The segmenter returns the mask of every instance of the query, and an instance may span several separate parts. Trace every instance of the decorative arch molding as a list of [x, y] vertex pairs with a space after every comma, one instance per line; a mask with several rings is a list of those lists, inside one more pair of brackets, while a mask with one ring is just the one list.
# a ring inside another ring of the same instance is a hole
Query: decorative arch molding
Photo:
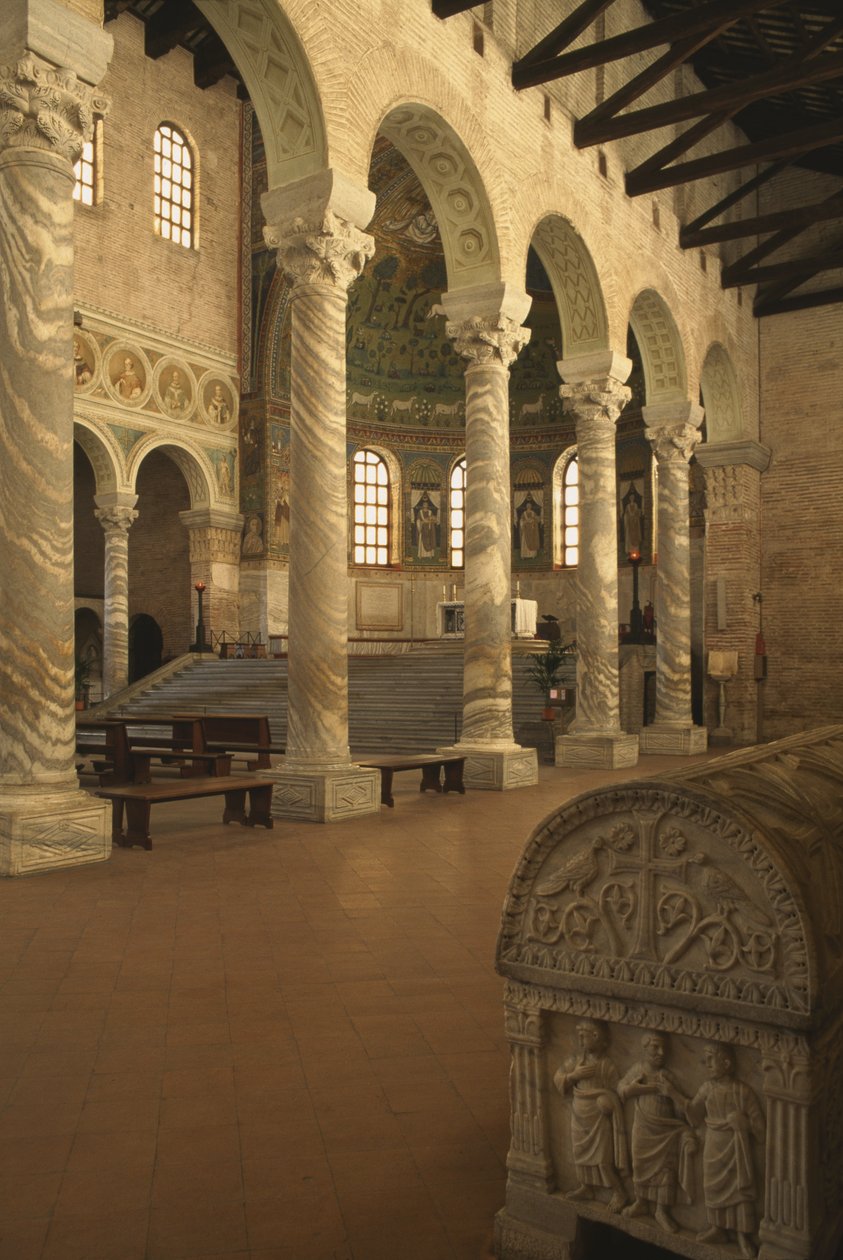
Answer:
[[646, 289], [639, 293], [632, 306], [629, 318], [641, 354], [645, 381], [646, 400], [648, 404], [677, 401], [687, 401], [688, 393], [686, 359], [676, 323], [665, 301], [654, 289]]
[[77, 416], [74, 420], [74, 439], [85, 453], [93, 469], [95, 478], [95, 494], [116, 492], [126, 486], [129, 480], [122, 451], [110, 434], [91, 420]]
[[532, 235], [532, 244], [550, 280], [562, 327], [564, 360], [579, 357], [609, 348], [609, 325], [604, 297], [594, 262], [583, 240], [568, 220], [559, 215], [548, 215], [537, 224]]
[[[144, 459], [155, 450], [160, 450], [170, 458], [182, 474], [188, 487], [191, 509], [217, 506], [216, 481], [214, 467], [207, 453], [193, 443], [172, 436], [150, 435], [133, 450], [128, 469], [128, 476], [132, 490], [136, 491], [138, 475]], [[220, 507], [231, 507], [221, 503]]]
[[468, 149], [452, 126], [430, 106], [415, 102], [396, 107], [382, 120], [380, 130], [401, 153], [413, 170], [423, 187], [436, 217], [446, 263], [449, 292], [496, 281], [500, 279], [500, 256], [493, 212], [482, 179]]
[[709, 348], [703, 363], [700, 381], [706, 418], [706, 435], [708, 444], [738, 439], [745, 435], [737, 378], [729, 354], [720, 343], [715, 343]]
[[306, 52], [298, 34], [279, 6], [270, 0], [197, 0], [197, 6], [222, 40], [241, 74], [257, 114], [265, 146], [270, 188], [303, 178], [324, 168], [328, 163], [328, 144], [320, 97]]

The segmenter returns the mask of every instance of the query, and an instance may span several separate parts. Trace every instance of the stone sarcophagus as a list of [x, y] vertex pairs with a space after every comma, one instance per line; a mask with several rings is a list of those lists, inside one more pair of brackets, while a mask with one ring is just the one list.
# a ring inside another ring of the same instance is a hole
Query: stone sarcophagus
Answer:
[[505, 979], [506, 1028], [511, 1047], [511, 1130], [506, 1205], [497, 1217], [495, 1247], [498, 1260], [572, 1260], [597, 1221], [681, 1255], [707, 1260], [758, 1256], [762, 1260], [832, 1260], [843, 1229], [843, 729], [835, 726], [730, 755], [655, 779], [630, 782], [582, 795], [548, 817], [529, 838], [505, 902], [496, 966]]

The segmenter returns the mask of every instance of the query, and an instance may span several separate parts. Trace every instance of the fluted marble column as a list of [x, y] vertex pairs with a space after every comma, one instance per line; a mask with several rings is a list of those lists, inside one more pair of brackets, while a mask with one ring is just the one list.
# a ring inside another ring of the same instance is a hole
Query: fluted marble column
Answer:
[[103, 654], [103, 699], [128, 686], [129, 654], [128, 569], [128, 531], [138, 515], [135, 506], [138, 495], [121, 493], [96, 495], [97, 509], [95, 513], [103, 528], [105, 536]]
[[5, 0], [0, 13], [0, 698], [0, 874], [12, 875], [106, 859], [110, 853], [110, 806], [79, 789], [75, 772], [72, 434], [73, 164], [91, 130], [92, 107], [103, 113], [105, 102], [95, 102], [91, 88], [104, 74], [113, 41], [99, 27], [49, 0]]
[[555, 764], [614, 768], [635, 765], [638, 757], [638, 737], [621, 731], [619, 703], [616, 447], [616, 421], [631, 392], [623, 383], [631, 370], [630, 361], [609, 351], [586, 358], [562, 361], [556, 366], [566, 383], [559, 390], [575, 420], [579, 474], [579, 555], [577, 575], [577, 683], [576, 716], [566, 735], [557, 738]]
[[267, 243], [278, 248], [278, 261], [291, 282], [291, 426], [288, 728], [284, 770], [274, 773], [273, 814], [323, 822], [375, 812], [380, 808], [379, 772], [352, 765], [348, 746], [347, 569], [348, 529], [345, 372], [347, 291], [373, 252], [373, 239], [359, 230], [374, 210], [374, 196], [333, 171], [325, 171], [264, 196]]
[[466, 754], [465, 781], [472, 788], [500, 790], [532, 785], [538, 781], [537, 751], [514, 743], [512, 715], [511, 533], [509, 435], [509, 367], [529, 339], [529, 331], [520, 325], [531, 303], [527, 294], [494, 285], [445, 295], [442, 301], [448, 314], [447, 334], [454, 339], [457, 353], [469, 361], [466, 370], [466, 493], [464, 699], [462, 734], [456, 749]]
[[689, 755], [704, 751], [707, 746], [707, 729], [693, 724], [691, 704], [691, 625], [688, 464], [695, 447], [700, 440], [699, 426], [704, 414], [702, 408], [690, 402], [654, 404], [643, 409], [646, 435], [652, 446], [658, 465], [657, 531], [659, 542], [656, 600], [657, 637], [656, 656], [656, 722], [640, 730], [640, 745], [643, 752]]

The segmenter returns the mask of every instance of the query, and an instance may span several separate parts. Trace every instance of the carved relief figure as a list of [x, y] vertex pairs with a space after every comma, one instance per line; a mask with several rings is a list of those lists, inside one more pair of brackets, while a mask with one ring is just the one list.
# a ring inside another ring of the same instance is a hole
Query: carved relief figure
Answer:
[[752, 1237], [756, 1224], [756, 1204], [757, 1190], [753, 1159], [752, 1138], [762, 1144], [765, 1134], [764, 1116], [754, 1090], [734, 1076], [735, 1064], [731, 1047], [714, 1043], [706, 1047], [702, 1060], [709, 1077], [686, 1107], [688, 1119], [695, 1124], [704, 1123], [703, 1184], [709, 1228], [698, 1234], [698, 1240], [708, 1243], [726, 1243], [731, 1232], [735, 1234], [740, 1254], [748, 1259], [756, 1256]]
[[182, 375], [179, 369], [173, 369], [170, 376], [170, 381], [164, 393], [164, 406], [171, 415], [184, 415], [189, 405], [189, 398], [182, 383]]
[[649, 1032], [642, 1037], [642, 1059], [631, 1067], [619, 1083], [618, 1094], [623, 1101], [634, 1099], [634, 1112], [631, 1133], [631, 1153], [635, 1199], [622, 1214], [631, 1217], [652, 1214], [660, 1228], [675, 1233], [679, 1227], [668, 1210], [676, 1203], [680, 1188], [686, 1203], [690, 1203], [691, 1172], [690, 1157], [697, 1147], [695, 1135], [682, 1118], [688, 1098], [681, 1090], [669, 1069], [665, 1068], [666, 1039], [661, 1033]]
[[612, 1192], [608, 1205], [610, 1211], [619, 1211], [628, 1200], [620, 1175], [628, 1170], [626, 1134], [622, 1106], [617, 1092], [618, 1072], [607, 1053], [609, 1035], [604, 1025], [594, 1020], [586, 1019], [577, 1024], [578, 1055], [569, 1059], [554, 1075], [554, 1086], [563, 1095], [570, 1094], [572, 1103], [571, 1134], [573, 1156], [579, 1185], [568, 1197], [574, 1200], [591, 1200], [597, 1187], [609, 1188]]
[[221, 425], [227, 424], [231, 416], [231, 409], [229, 403], [224, 394], [222, 385], [217, 381], [213, 387], [212, 394], [207, 406], [209, 416], [212, 422]]
[[143, 382], [137, 372], [134, 359], [128, 355], [123, 358], [123, 370], [114, 381], [117, 391], [122, 398], [129, 400], [136, 399], [141, 395], [143, 388]]
[[83, 354], [81, 342], [78, 338], [74, 338], [73, 350], [75, 377], [75, 385], [78, 389], [91, 381], [93, 373]]
[[241, 550], [242, 554], [246, 556], [252, 556], [262, 554], [264, 547], [262, 532], [262, 523], [259, 515], [253, 514], [248, 519]]

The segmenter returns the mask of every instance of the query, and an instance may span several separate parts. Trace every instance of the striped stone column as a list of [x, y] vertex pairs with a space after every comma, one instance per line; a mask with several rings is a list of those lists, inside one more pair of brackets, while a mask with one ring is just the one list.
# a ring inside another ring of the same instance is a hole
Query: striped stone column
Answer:
[[[104, 73], [112, 41], [91, 23], [59, 6], [8, 1], [0, 25], [0, 357], [0, 777], [0, 874], [9, 875], [100, 860], [110, 855], [110, 806], [79, 790], [75, 771], [72, 434], [73, 430], [73, 164], [91, 130], [91, 109], [103, 112], [105, 102], [95, 102], [90, 87]], [[70, 58], [79, 66], [79, 76], [66, 66]]]
[[656, 602], [657, 643], [656, 648], [656, 722], [642, 728], [639, 738], [642, 752], [682, 755], [693, 755], [707, 748], [707, 729], [693, 723], [691, 705], [691, 632], [688, 463], [700, 438], [699, 427], [704, 412], [697, 404], [686, 403], [661, 403], [643, 408], [646, 435], [651, 444], [658, 466], [657, 524], [658, 554]]
[[[525, 314], [530, 301], [525, 295], [507, 294], [502, 287], [487, 296], [496, 298], [497, 311], [474, 315], [446, 324], [458, 354], [469, 361], [466, 370], [466, 487], [465, 610], [463, 726], [457, 750], [466, 754], [465, 780], [469, 787], [498, 790], [532, 785], [538, 781], [537, 751], [514, 743], [512, 713], [511, 528], [509, 434], [509, 367], [529, 339], [529, 332], [506, 309]], [[482, 311], [481, 295], [472, 292], [445, 296], [444, 305], [448, 313], [477, 301]]]
[[348, 522], [346, 429], [346, 323], [347, 291], [373, 252], [373, 241], [355, 225], [370, 218], [375, 198], [330, 170], [265, 195], [262, 208], [270, 224], [265, 233], [268, 244], [278, 247], [278, 261], [291, 283], [291, 409], [288, 726], [285, 764], [273, 796], [273, 814], [324, 822], [374, 812], [380, 808], [379, 771], [361, 769], [351, 763], [348, 739], [348, 660], [347, 656]]
[[138, 513], [134, 508], [138, 495], [121, 495], [125, 502], [107, 502], [103, 501], [116, 496], [96, 496], [98, 506], [95, 515], [102, 525], [105, 536], [103, 647], [103, 699], [128, 686], [129, 656], [128, 566], [128, 532]]
[[622, 732], [620, 725], [618, 648], [617, 498], [615, 447], [617, 419], [631, 392], [623, 383], [631, 367], [628, 360], [607, 352], [585, 360], [560, 361], [557, 368], [567, 383], [560, 387], [560, 396], [566, 400], [566, 410], [574, 414], [579, 472], [579, 554], [577, 574], [577, 683], [576, 716], [566, 735], [557, 738], [555, 764], [613, 768], [635, 765], [638, 757], [638, 737]]

